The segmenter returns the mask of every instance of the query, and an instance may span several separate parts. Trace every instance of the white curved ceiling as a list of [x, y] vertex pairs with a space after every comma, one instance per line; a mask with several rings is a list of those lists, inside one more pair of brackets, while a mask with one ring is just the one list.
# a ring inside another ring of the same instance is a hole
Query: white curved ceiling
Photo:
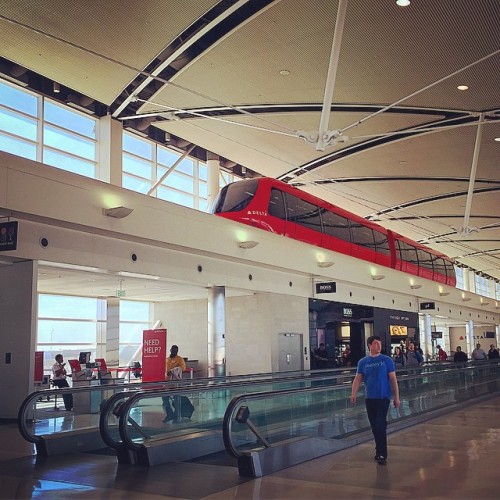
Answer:
[[[328, 130], [340, 130], [348, 139], [320, 150], [300, 137], [297, 132], [318, 133], [339, 2], [334, 0], [251, 0], [152, 0], [145, 2], [111, 1], [83, 3], [58, 0], [3, 0], [0, 16], [0, 56], [4, 62], [33, 72], [102, 103], [115, 118], [124, 120], [124, 126], [160, 129], [173, 135], [180, 144], [192, 143], [260, 175], [276, 177], [295, 184], [316, 195], [428, 245], [470, 267], [500, 280], [500, 141], [500, 85], [500, 2], [496, 0], [413, 0], [407, 8], [397, 7], [395, 0], [339, 0], [346, 8]], [[474, 164], [473, 193], [467, 199]], [[465, 92], [456, 89], [461, 83], [470, 87]]]

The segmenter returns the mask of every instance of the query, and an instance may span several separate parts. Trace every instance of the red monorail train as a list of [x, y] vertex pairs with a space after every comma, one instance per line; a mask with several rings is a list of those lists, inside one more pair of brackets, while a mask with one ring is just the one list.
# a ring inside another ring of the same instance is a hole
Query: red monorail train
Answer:
[[224, 187], [218, 195], [213, 211], [216, 215], [302, 241], [319, 247], [348, 255], [410, 274], [451, 286], [456, 286], [456, 278], [452, 260], [444, 255], [307, 193], [280, 181], [269, 178], [257, 178], [235, 182]]

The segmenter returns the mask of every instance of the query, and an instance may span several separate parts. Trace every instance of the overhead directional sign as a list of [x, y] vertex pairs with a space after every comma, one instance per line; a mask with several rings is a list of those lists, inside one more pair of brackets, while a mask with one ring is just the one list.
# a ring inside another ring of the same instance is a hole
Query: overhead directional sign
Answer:
[[317, 294], [324, 293], [335, 293], [336, 291], [336, 282], [324, 282], [320, 283], [316, 283], [316, 292]]
[[420, 303], [420, 310], [431, 310], [435, 309], [435, 302], [424, 302]]
[[0, 223], [0, 251], [8, 251], [17, 249], [17, 239], [18, 225], [18, 221], [11, 221]]

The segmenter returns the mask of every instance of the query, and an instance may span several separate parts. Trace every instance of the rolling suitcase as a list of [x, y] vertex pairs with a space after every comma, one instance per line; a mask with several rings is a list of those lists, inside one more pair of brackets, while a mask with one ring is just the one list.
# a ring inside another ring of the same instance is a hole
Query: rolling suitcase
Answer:
[[180, 418], [186, 418], [190, 419], [194, 411], [194, 407], [190, 400], [185, 396], [174, 396], [172, 403], [176, 414], [178, 410], [177, 407], [178, 401], [180, 401]]

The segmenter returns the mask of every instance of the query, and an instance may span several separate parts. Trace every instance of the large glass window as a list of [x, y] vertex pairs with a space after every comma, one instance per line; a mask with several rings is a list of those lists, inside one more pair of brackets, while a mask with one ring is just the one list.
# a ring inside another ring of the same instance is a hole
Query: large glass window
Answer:
[[[106, 300], [87, 297], [80, 297], [40, 294], [39, 299], [38, 336], [35, 350], [44, 351], [44, 370], [49, 374], [55, 361], [55, 355], [61, 353], [66, 360], [78, 359], [80, 351], [90, 351], [92, 360], [101, 356], [105, 357], [106, 347], [105, 343], [106, 319]], [[134, 355], [140, 361], [141, 355], [138, 350], [142, 345], [143, 330], [151, 328], [151, 304], [147, 302], [141, 302], [121, 300], [119, 304], [120, 323], [119, 344], [119, 366], [127, 366]]]
[[475, 290], [477, 294], [488, 297], [489, 295], [489, 280], [486, 278], [476, 273], [475, 276]]
[[44, 352], [44, 370], [49, 373], [55, 361], [55, 354], [62, 353], [65, 359], [78, 359], [80, 351], [90, 351], [94, 360], [100, 346], [98, 341], [105, 326], [105, 310], [102, 306], [102, 299], [40, 294], [38, 304], [39, 315], [38, 320], [38, 334], [36, 346], [36, 350]]
[[207, 169], [205, 164], [195, 159], [187, 157], [179, 161], [183, 154], [145, 138], [138, 137], [128, 132], [123, 132], [122, 187], [146, 194], [160, 179], [161, 181], [150, 194], [160, 199], [203, 211], [207, 211]]
[[58, 168], [96, 179], [97, 171], [98, 146], [97, 141], [97, 119], [25, 90], [0, 81], [0, 149], [32, 160], [36, 160]]
[[37, 155], [38, 111], [38, 105], [39, 97], [24, 90], [19, 89], [9, 84], [0, 81], [0, 150], [36, 161]]
[[465, 290], [464, 273], [462, 268], [460, 267], [455, 267], [456, 283], [456, 287], [460, 289]]
[[151, 305], [147, 302], [141, 302], [121, 300], [119, 304], [120, 324], [119, 359], [120, 366], [129, 366], [132, 360], [141, 361], [140, 349], [142, 345], [143, 331], [151, 328], [150, 323], [151, 312], [150, 314]]
[[97, 119], [69, 109], [45, 99], [44, 104], [43, 153], [42, 162], [53, 166], [89, 177], [96, 178], [97, 168]]

